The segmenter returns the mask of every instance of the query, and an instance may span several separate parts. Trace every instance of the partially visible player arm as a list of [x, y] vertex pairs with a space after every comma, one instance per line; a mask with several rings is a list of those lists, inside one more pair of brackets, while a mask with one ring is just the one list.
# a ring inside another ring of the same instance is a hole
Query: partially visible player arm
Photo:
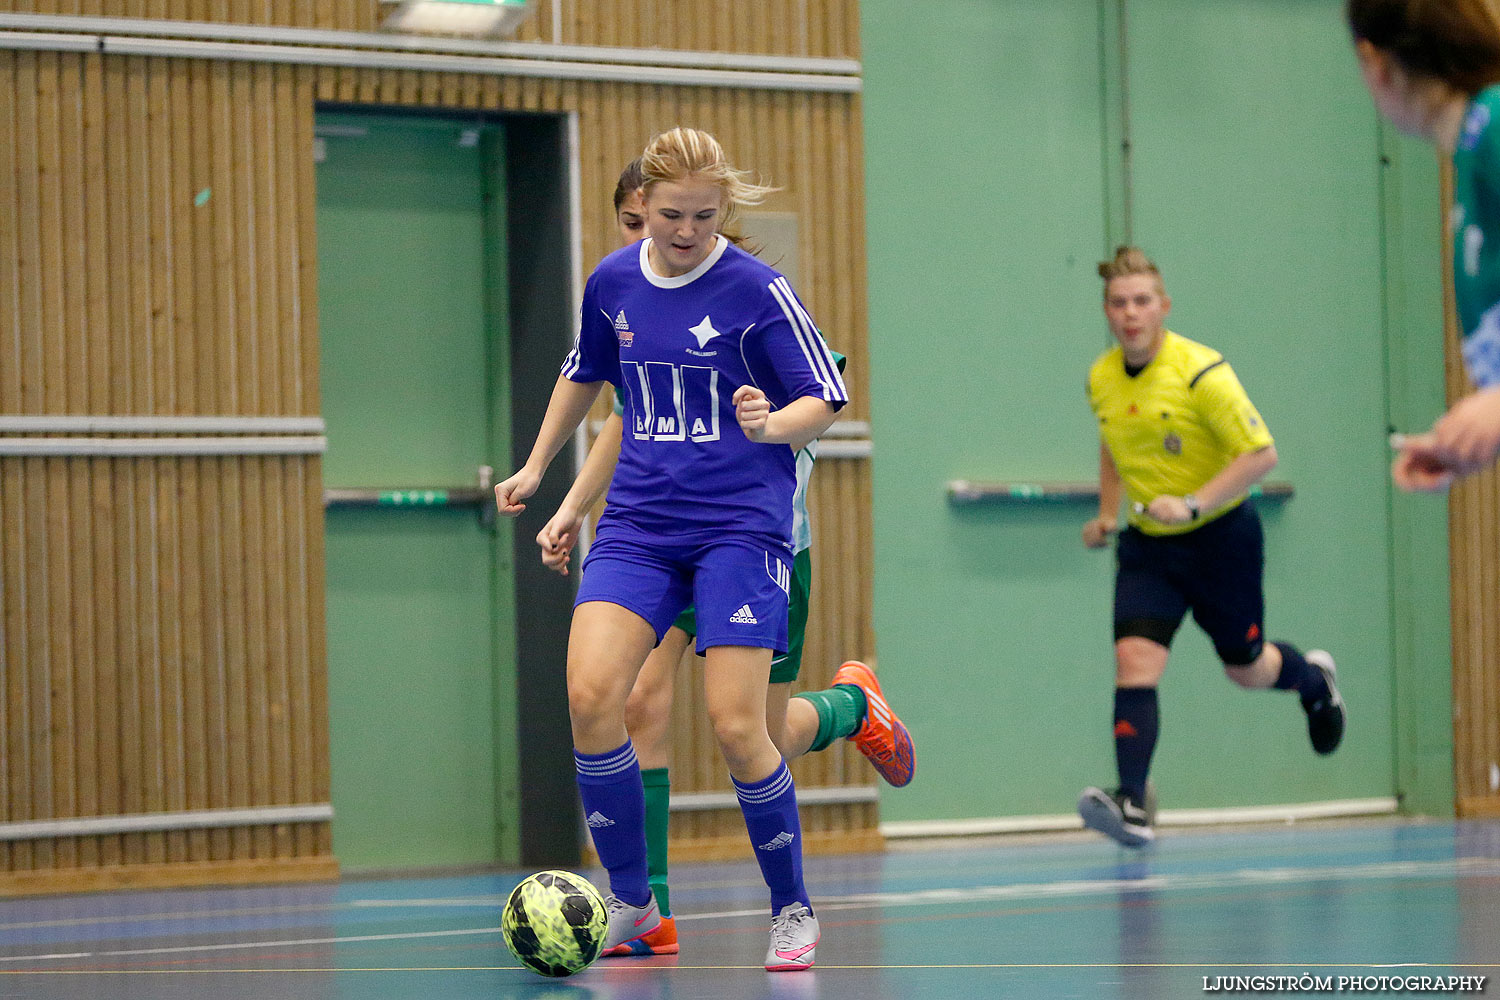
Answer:
[[524, 500], [535, 492], [548, 466], [575, 431], [599, 394], [603, 382], [575, 382], [561, 375], [555, 386], [545, 415], [531, 453], [522, 469], [494, 487], [498, 512], [506, 516], [515, 516], [525, 509]]
[[[1274, 445], [1267, 445], [1238, 456], [1193, 495], [1197, 503], [1198, 511], [1204, 513], [1214, 510], [1246, 492], [1250, 486], [1258, 482], [1276, 466], [1278, 458]], [[1184, 497], [1158, 496], [1148, 505], [1146, 513], [1154, 519], [1165, 524], [1182, 524], [1194, 519], [1195, 514]]]
[[1500, 192], [1500, 127], [1486, 114], [1481, 119], [1470, 115], [1464, 126], [1464, 148], [1473, 157], [1468, 168], [1474, 189], [1466, 205], [1462, 200], [1455, 207], [1461, 217], [1467, 267], [1455, 267], [1454, 280], [1462, 285], [1458, 292], [1463, 338], [1462, 352], [1467, 373], [1476, 390], [1459, 400], [1433, 426], [1429, 436], [1431, 445], [1425, 458], [1448, 469], [1453, 478], [1464, 477], [1491, 467], [1500, 451], [1500, 328], [1495, 321], [1500, 314], [1500, 301], [1495, 301], [1490, 271], [1495, 265], [1486, 261], [1498, 237], [1494, 207]]
[[1086, 523], [1083, 529], [1083, 542], [1087, 548], [1102, 548], [1107, 544], [1108, 536], [1116, 531], [1118, 526], [1118, 514], [1122, 490], [1122, 483], [1111, 454], [1101, 441], [1099, 451], [1099, 488], [1100, 498], [1098, 516]]
[[1397, 453], [1392, 465], [1391, 475], [1397, 487], [1407, 492], [1439, 492], [1449, 488], [1457, 474], [1449, 456], [1437, 447], [1435, 433], [1430, 432], [1422, 434], [1392, 434], [1391, 446]]
[[1455, 474], [1460, 476], [1469, 475], [1489, 467], [1500, 452], [1500, 386], [1480, 390], [1462, 399], [1434, 424], [1432, 438], [1434, 452], [1442, 456]]
[[830, 402], [814, 396], [801, 396], [779, 409], [773, 411], [765, 393], [755, 386], [745, 385], [736, 390], [732, 398], [738, 421], [747, 438], [760, 443], [790, 445], [794, 451], [802, 449], [823, 434], [836, 418], [838, 412]]
[[544, 565], [566, 576], [571, 552], [577, 542], [586, 514], [598, 501], [610, 484], [618, 459], [621, 445], [623, 422], [619, 414], [611, 413], [591, 447], [582, 469], [557, 511], [536, 537]]

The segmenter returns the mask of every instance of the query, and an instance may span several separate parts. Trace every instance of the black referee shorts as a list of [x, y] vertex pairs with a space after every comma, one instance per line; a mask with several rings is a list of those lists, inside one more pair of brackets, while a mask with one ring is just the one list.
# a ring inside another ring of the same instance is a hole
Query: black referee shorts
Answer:
[[1263, 590], [1264, 543], [1260, 520], [1249, 499], [1230, 512], [1192, 531], [1176, 535], [1151, 536], [1129, 526], [1118, 536], [1114, 615], [1115, 639], [1138, 636], [1169, 646], [1187, 610], [1209, 636], [1221, 661], [1230, 666], [1247, 665], [1258, 657], [1263, 646], [1264, 595]]

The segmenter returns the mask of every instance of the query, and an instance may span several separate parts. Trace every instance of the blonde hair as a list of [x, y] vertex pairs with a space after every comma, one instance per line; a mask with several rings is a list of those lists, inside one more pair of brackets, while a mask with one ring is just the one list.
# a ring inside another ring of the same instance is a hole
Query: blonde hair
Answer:
[[1405, 71], [1418, 77], [1440, 81], [1470, 98], [1493, 83], [1500, 82], [1500, 22], [1493, 0], [1346, 0], [1345, 18], [1354, 37], [1388, 53]]
[[1106, 295], [1111, 281], [1117, 278], [1146, 274], [1154, 276], [1159, 291], [1164, 291], [1164, 284], [1161, 273], [1155, 263], [1149, 259], [1140, 247], [1122, 245], [1117, 247], [1113, 259], [1098, 263], [1098, 273], [1104, 281]]
[[658, 134], [649, 142], [640, 158], [643, 190], [647, 196], [654, 185], [662, 182], [679, 183], [691, 178], [708, 181], [720, 187], [723, 195], [724, 210], [720, 220], [720, 229], [728, 225], [743, 207], [758, 205], [777, 188], [751, 182], [749, 172], [737, 169], [730, 164], [718, 140], [707, 132], [692, 128], [678, 127]]

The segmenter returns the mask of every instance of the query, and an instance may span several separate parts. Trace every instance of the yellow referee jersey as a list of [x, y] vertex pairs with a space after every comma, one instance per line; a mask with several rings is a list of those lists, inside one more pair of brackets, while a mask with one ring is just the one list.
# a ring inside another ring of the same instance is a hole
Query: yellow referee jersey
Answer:
[[[1182, 496], [1195, 493], [1238, 456], [1274, 444], [1271, 434], [1221, 353], [1167, 330], [1161, 348], [1151, 362], [1134, 376], [1127, 373], [1122, 348], [1117, 345], [1094, 361], [1088, 376], [1088, 399], [1098, 422], [1101, 440], [1109, 450], [1130, 503], [1148, 504], [1160, 495]], [[1166, 525], [1139, 514], [1130, 514], [1130, 524], [1148, 535], [1182, 534], [1226, 513], [1244, 500], [1242, 495], [1186, 524]]]

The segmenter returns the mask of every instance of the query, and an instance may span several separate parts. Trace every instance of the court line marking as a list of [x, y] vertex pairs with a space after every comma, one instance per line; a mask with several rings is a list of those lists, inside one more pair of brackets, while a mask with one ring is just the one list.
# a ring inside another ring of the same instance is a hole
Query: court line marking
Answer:
[[[386, 908], [396, 909], [411, 907], [480, 908], [503, 905], [509, 890], [498, 894], [490, 893], [457, 897], [432, 897], [417, 899], [388, 899], [370, 898], [312, 903], [242, 907], [225, 907], [209, 910], [103, 915], [99, 914], [46, 920], [0, 922], [0, 931], [41, 929], [51, 927], [104, 926], [179, 920], [201, 921], [207, 918], [268, 915], [279, 913], [307, 913]], [[757, 879], [712, 879], [699, 882], [688, 876], [673, 881], [680, 890], [758, 888], [763, 884]], [[1219, 856], [1219, 851], [1198, 851], [1177, 855], [1176, 860], [1190, 862]], [[914, 878], [933, 873], [947, 874], [948, 867], [918, 867], [908, 876]], [[1439, 826], [1415, 823], [1402, 828], [1439, 832]], [[1072, 866], [1073, 859], [1049, 859], [1042, 867], [1065, 864]], [[914, 853], [902, 847], [902, 853]]]
[[[1242, 869], [1221, 873], [1147, 876], [1139, 879], [1120, 878], [936, 889], [899, 893], [876, 893], [818, 899], [818, 909], [834, 911], [891, 907], [936, 906], [1006, 899], [1089, 897], [1121, 893], [1196, 891], [1318, 881], [1420, 878], [1438, 875], [1477, 875], [1500, 876], [1500, 859], [1464, 858], [1422, 862], [1414, 861], [1308, 868]], [[311, 938], [229, 942], [195, 945], [0, 956], [0, 963], [148, 956], [500, 934], [500, 927], [491, 927]], [[765, 916], [764, 907], [703, 913], [677, 913], [678, 921], [722, 920]]]
[[[1214, 962], [1210, 963], [973, 963], [951, 964], [818, 964], [816, 968], [823, 971], [900, 970], [1048, 970], [1091, 969], [1380, 969], [1393, 966], [1361, 963], [1244, 963]], [[38, 975], [69, 976], [197, 974], [202, 975], [279, 973], [283, 974], [378, 973], [406, 972], [421, 973], [446, 972], [508, 972], [533, 974], [519, 966], [462, 966], [458, 967], [318, 967], [267, 969], [139, 969], [117, 970], [0, 970], [0, 976]], [[630, 963], [609, 966], [613, 970], [624, 972], [761, 971], [762, 965], [739, 966], [731, 965], [700, 966]], [[1399, 967], [1442, 969], [1500, 969], [1500, 963], [1406, 963]]]
[[[346, 902], [334, 903], [296, 904], [220, 908], [194, 911], [168, 911], [157, 913], [141, 913], [97, 915], [18, 922], [0, 923], [0, 931], [22, 930], [99, 925], [112, 925], [189, 920], [199, 921], [219, 917], [249, 917], [291, 913], [312, 913], [343, 909], [352, 904]], [[501, 904], [505, 897], [499, 897]]]
[[132, 957], [285, 947], [294, 947], [399, 940], [412, 940], [449, 937], [500, 934], [500, 927], [454, 929], [450, 930], [363, 935], [352, 935], [316, 938], [266, 940], [243, 942], [225, 942], [212, 944], [135, 949], [121, 949], [91, 952], [57, 953], [40, 955], [0, 956], [0, 961], [11, 962], [34, 960], [58, 960], [109, 957]]

